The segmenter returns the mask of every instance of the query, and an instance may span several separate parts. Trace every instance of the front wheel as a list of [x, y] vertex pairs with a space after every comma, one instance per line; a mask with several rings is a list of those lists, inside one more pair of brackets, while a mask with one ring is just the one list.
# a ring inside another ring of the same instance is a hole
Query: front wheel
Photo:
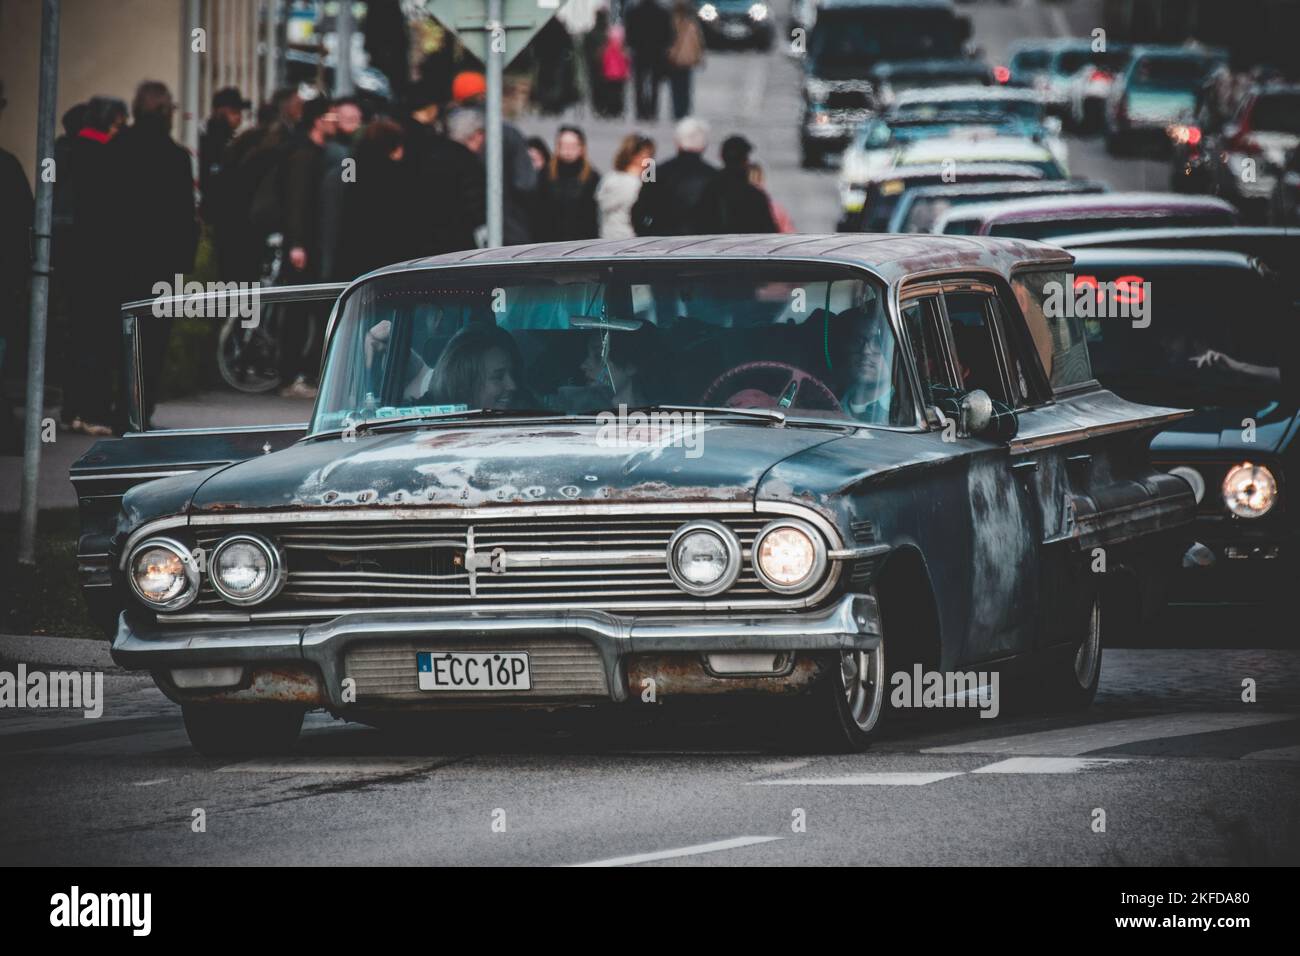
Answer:
[[1075, 639], [1062, 650], [1057, 650], [1047, 664], [1042, 699], [1048, 709], [1061, 711], [1082, 710], [1090, 706], [1098, 690], [1103, 646], [1103, 604], [1100, 593], [1095, 593], [1081, 616], [1083, 620], [1077, 626]]
[[861, 752], [869, 746], [883, 714], [887, 683], [883, 638], [873, 649], [841, 652], [829, 659], [828, 671], [806, 697], [796, 702], [801, 711], [788, 727], [790, 748], [801, 752], [848, 753]]
[[303, 708], [287, 705], [257, 704], [208, 705], [190, 704], [182, 707], [185, 726], [192, 746], [203, 756], [269, 755], [289, 751], [298, 738], [305, 712]]

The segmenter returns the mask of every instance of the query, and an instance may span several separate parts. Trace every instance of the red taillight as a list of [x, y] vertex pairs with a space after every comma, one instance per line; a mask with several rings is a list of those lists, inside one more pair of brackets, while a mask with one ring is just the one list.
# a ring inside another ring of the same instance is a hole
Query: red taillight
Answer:
[[1110, 81], [1112, 78], [1111, 74], [1106, 71], [1099, 69], [1093, 69], [1089, 77], [1089, 81]]
[[1187, 128], [1187, 144], [1193, 146], [1198, 145], [1202, 138], [1202, 132], [1198, 127], [1192, 126]]
[[1003, 84], [1009, 82], [1011, 74], [1009, 68], [1003, 65], [994, 66], [993, 73], [994, 77], [997, 82]]

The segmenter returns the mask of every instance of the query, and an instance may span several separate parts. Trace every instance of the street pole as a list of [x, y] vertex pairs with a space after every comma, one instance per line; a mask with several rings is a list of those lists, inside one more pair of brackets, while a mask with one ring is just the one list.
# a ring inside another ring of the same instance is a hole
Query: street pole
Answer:
[[354, 91], [351, 72], [352, 62], [353, 13], [352, 8], [352, 0], [340, 0], [336, 21], [336, 58], [335, 97], [350, 96]]
[[259, 102], [254, 103], [254, 110], [264, 102], [268, 102], [278, 86], [277, 71], [277, 0], [265, 0], [264, 6], [263, 33], [264, 58], [263, 63], [262, 95]]
[[487, 91], [486, 130], [487, 230], [489, 247], [503, 246], [503, 190], [502, 96], [505, 35], [502, 12], [502, 0], [487, 0]]
[[184, 65], [183, 99], [184, 135], [185, 147], [197, 158], [199, 143], [199, 125], [201, 120], [200, 85], [200, 58], [192, 48], [193, 31], [201, 27], [200, 0], [186, 0], [184, 15], [185, 21], [182, 39], [182, 61]]
[[24, 463], [21, 490], [18, 562], [25, 565], [35, 565], [35, 552], [43, 406], [53, 200], [53, 183], [45, 174], [44, 161], [53, 158], [57, 91], [60, 0], [43, 0], [40, 65], [34, 233], [34, 258], [30, 294], [28, 371], [25, 416]]

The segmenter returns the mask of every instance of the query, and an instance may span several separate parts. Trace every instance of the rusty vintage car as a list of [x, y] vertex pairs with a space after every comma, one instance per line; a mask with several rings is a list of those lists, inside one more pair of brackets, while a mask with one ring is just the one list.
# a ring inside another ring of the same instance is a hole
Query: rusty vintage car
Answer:
[[[1045, 314], [1044, 291], [1065, 280], [1069, 254], [1035, 242], [957, 237], [844, 235], [643, 239], [478, 250], [391, 266], [347, 285], [265, 291], [265, 300], [332, 299], [319, 397], [307, 425], [185, 432], [144, 430], [140, 378], [132, 389], [137, 433], [99, 443], [72, 469], [84, 520], [79, 559], [90, 606], [111, 631], [114, 660], [147, 671], [182, 709], [193, 745], [207, 754], [289, 747], [308, 708], [362, 721], [427, 709], [658, 703], [707, 695], [771, 695], [804, 747], [862, 749], [888, 706], [887, 660], [896, 669], [1027, 668], [1051, 705], [1085, 706], [1096, 692], [1103, 644], [1159, 601], [1147, 569], [1166, 562], [1171, 531], [1191, 519], [1195, 504], [1187, 482], [1151, 468], [1147, 443], [1183, 413], [1122, 400], [1094, 381], [1080, 323]], [[129, 361], [152, 305], [123, 306]]]

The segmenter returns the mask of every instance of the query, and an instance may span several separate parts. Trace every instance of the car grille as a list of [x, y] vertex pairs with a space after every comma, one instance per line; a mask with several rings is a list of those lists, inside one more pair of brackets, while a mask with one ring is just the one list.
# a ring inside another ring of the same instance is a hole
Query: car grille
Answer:
[[[209, 553], [225, 535], [247, 529], [273, 538], [284, 551], [288, 580], [274, 601], [256, 607], [257, 613], [335, 608], [534, 606], [608, 609], [723, 609], [740, 606], [805, 607], [808, 598], [780, 596], [763, 586], [752, 570], [748, 555], [757, 532], [777, 515], [702, 514], [687, 516], [534, 517], [508, 520], [457, 521], [307, 522], [245, 529], [237, 527], [198, 527], [198, 545]], [[696, 598], [679, 589], [668, 572], [665, 558], [670, 536], [686, 521], [707, 518], [724, 524], [737, 534], [745, 554], [740, 577], [724, 594], [708, 599]], [[229, 610], [205, 575], [198, 599], [188, 612]], [[839, 575], [839, 562], [829, 562], [828, 577]], [[494, 555], [503, 555], [502, 567], [493, 567]], [[813, 588], [808, 594], [824, 593], [824, 588]]]

